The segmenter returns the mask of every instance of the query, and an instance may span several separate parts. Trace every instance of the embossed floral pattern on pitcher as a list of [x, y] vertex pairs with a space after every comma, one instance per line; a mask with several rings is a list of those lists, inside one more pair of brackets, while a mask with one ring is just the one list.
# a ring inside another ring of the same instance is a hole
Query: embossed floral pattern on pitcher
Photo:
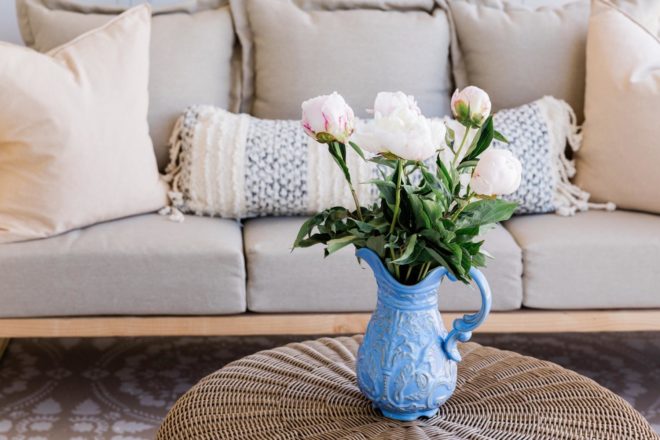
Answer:
[[440, 267], [430, 272], [423, 281], [415, 285], [404, 285], [395, 280], [385, 268], [377, 254], [363, 247], [355, 254], [372, 266], [378, 285], [378, 303], [369, 323], [357, 360], [357, 378], [360, 389], [386, 417], [398, 420], [413, 420], [423, 416], [434, 416], [442, 404], [448, 400], [455, 390], [457, 377], [457, 363], [461, 360], [455, 343], [469, 340], [472, 331], [483, 322], [490, 310], [491, 302], [490, 289], [482, 274], [474, 268], [472, 275], [480, 290], [483, 304], [479, 312], [456, 320], [451, 331], [447, 333], [438, 309], [438, 289], [442, 280], [448, 273], [446, 268]]

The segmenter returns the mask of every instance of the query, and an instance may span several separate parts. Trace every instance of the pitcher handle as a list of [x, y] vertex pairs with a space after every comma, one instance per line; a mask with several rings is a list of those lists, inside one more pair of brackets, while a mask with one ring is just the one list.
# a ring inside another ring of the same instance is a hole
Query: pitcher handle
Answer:
[[[471, 314], [466, 314], [461, 318], [455, 319], [452, 326], [453, 328], [442, 342], [442, 349], [447, 357], [457, 362], [461, 361], [461, 356], [457, 348], [457, 342], [467, 342], [471, 337], [472, 331], [482, 324], [490, 312], [492, 301], [490, 288], [488, 283], [482, 272], [475, 268], [470, 268], [470, 274], [480, 291], [482, 304], [481, 308], [477, 313]], [[454, 277], [449, 277], [452, 281], [456, 281]]]

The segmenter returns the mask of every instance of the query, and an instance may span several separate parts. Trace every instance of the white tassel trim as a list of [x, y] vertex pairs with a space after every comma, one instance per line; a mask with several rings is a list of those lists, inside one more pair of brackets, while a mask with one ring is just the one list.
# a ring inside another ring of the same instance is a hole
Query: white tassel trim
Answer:
[[573, 110], [566, 102], [546, 95], [539, 103], [539, 107], [544, 114], [550, 130], [552, 149], [554, 156], [554, 164], [558, 179], [553, 202], [556, 208], [556, 214], [563, 216], [573, 216], [576, 212], [594, 209], [612, 211], [616, 209], [616, 205], [610, 202], [606, 203], [589, 203], [590, 194], [571, 182], [576, 173], [575, 161], [566, 157], [566, 143], [574, 154], [581, 146], [582, 138], [581, 129], [577, 124], [577, 119]]

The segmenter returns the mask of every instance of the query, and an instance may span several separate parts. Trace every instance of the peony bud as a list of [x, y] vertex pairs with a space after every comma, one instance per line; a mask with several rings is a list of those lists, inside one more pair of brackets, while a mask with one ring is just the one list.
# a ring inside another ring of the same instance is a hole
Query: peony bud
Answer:
[[456, 90], [451, 99], [451, 106], [454, 116], [462, 123], [470, 123], [478, 126], [482, 124], [485, 119], [490, 115], [491, 107], [490, 99], [487, 93], [478, 87], [473, 86], [469, 86], [461, 90]]
[[335, 92], [330, 95], [325, 95], [310, 99], [302, 103], [302, 125], [306, 133], [315, 140], [321, 143], [339, 142], [346, 143], [352, 134], [354, 129], [355, 119], [353, 110], [347, 104], [342, 96]]
[[481, 155], [473, 173], [470, 183], [472, 190], [476, 193], [482, 195], [504, 195], [514, 193], [519, 187], [521, 182], [522, 170], [522, 166], [520, 162], [510, 151], [501, 149], [490, 148]]

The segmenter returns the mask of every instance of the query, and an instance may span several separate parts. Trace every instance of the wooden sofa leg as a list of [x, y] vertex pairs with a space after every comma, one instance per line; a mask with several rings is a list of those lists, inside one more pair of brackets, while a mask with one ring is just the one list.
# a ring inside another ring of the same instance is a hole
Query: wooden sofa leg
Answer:
[[10, 340], [8, 339], [6, 339], [0, 338], [0, 360], [1, 362], [4, 352], [5, 352]]

